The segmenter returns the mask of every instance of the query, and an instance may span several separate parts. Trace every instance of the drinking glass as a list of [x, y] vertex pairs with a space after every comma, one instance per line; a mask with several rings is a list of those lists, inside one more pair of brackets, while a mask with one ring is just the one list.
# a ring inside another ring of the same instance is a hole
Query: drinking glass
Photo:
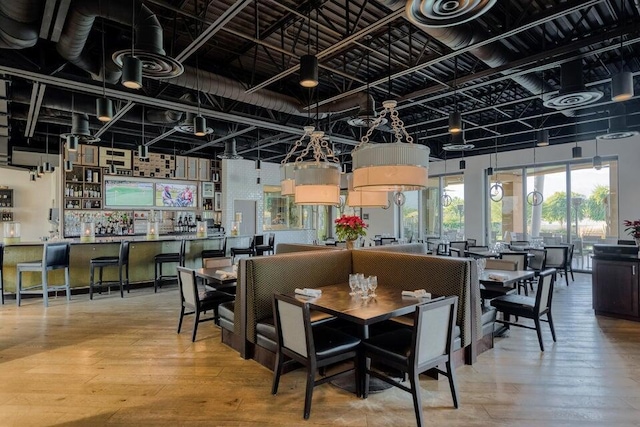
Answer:
[[377, 276], [369, 276], [368, 280], [369, 284], [370, 294], [371, 297], [375, 297], [377, 296], [376, 291], [378, 284], [377, 280]]
[[351, 290], [352, 291], [348, 294], [352, 296], [356, 295], [356, 290], [358, 287], [358, 278], [356, 274], [350, 274], [349, 277], [349, 286]]
[[477, 262], [478, 276], [479, 277], [481, 277], [486, 267], [487, 259], [485, 258], [479, 258], [475, 261]]
[[362, 277], [360, 281], [359, 280], [360, 291], [361, 297], [366, 299], [369, 295], [368, 296], [369, 290], [369, 280], [362, 275]]

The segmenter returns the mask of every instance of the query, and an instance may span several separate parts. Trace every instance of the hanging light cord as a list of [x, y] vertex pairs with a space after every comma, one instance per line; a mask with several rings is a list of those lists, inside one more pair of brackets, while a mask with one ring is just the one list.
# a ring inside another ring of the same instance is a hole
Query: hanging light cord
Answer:
[[145, 107], [143, 104], [142, 109], [142, 146], [146, 145], [145, 144]]
[[135, 57], [135, 51], [134, 47], [135, 37], [135, 8], [136, 0], [132, 0], [132, 20], [131, 37], [132, 43], [131, 47], [132, 57]]
[[392, 27], [390, 22], [388, 25], [388, 80], [388, 98], [391, 99], [392, 89], [391, 68], [391, 39], [392, 41], [391, 35]]
[[[102, 53], [102, 75], [103, 97], [106, 97], [106, 62], [105, 39], [105, 33], [104, 18], [100, 18], [102, 19], [101, 23], [102, 33], [101, 43]], [[99, 0], [99, 8], [102, 16], [102, 0]]]

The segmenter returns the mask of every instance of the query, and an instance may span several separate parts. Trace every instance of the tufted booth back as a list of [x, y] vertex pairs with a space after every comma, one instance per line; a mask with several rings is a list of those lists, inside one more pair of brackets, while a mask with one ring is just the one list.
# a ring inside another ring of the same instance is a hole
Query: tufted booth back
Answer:
[[[471, 313], [471, 260], [458, 258], [429, 256], [366, 250], [352, 251], [352, 269], [354, 273], [361, 273], [378, 276], [378, 287], [393, 287], [399, 291], [406, 290], [424, 289], [433, 294], [448, 296], [455, 295], [459, 298], [458, 310], [456, 323], [461, 329], [462, 347], [466, 346], [472, 342], [471, 331], [472, 324]], [[475, 321], [477, 328], [481, 327], [480, 314], [478, 308]], [[475, 285], [479, 292], [479, 284], [476, 278]], [[480, 304], [479, 298], [475, 303]]]
[[281, 243], [277, 245], [276, 252], [278, 254], [309, 251], [328, 250], [339, 250], [342, 249], [335, 246], [325, 246], [306, 244]]
[[264, 257], [258, 257], [241, 260], [238, 281], [239, 285], [235, 302], [236, 321], [234, 322], [235, 334], [241, 334], [241, 325], [237, 317], [242, 312], [241, 308], [242, 302], [246, 300], [246, 327], [247, 339], [251, 342], [256, 343], [256, 323], [260, 321], [273, 316], [272, 293], [293, 293], [296, 288], [318, 288], [324, 286], [348, 282], [348, 277], [351, 272], [351, 251], [333, 249], [301, 252]]

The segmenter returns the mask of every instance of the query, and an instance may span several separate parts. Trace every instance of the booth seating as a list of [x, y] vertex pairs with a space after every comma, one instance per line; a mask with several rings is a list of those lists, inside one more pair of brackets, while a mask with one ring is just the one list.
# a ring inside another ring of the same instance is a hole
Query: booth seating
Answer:
[[[297, 288], [315, 288], [348, 282], [348, 274], [355, 272], [378, 276], [379, 287], [392, 286], [399, 292], [408, 288], [423, 288], [435, 295], [455, 295], [459, 297], [459, 305], [456, 318], [456, 332], [459, 345], [455, 358], [458, 364], [474, 362], [479, 349], [490, 346], [492, 342], [480, 342], [483, 335], [482, 315], [476, 265], [473, 260], [362, 249], [364, 250], [320, 250], [244, 259], [239, 262], [237, 298], [234, 304], [221, 304], [220, 309], [220, 324], [223, 329], [223, 341], [238, 350], [244, 358], [252, 357], [272, 370], [275, 359], [276, 339], [273, 317], [272, 298], [273, 293], [292, 293]], [[492, 337], [494, 314], [486, 330]]]

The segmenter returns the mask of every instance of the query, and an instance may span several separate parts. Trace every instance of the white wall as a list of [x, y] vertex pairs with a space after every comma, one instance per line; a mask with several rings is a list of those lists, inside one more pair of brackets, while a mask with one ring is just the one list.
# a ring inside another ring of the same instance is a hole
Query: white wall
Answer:
[[[14, 220], [21, 223], [21, 241], [36, 241], [45, 236], [49, 236], [50, 225], [48, 221], [48, 210], [52, 207], [58, 207], [57, 202], [58, 183], [61, 178], [57, 168], [55, 173], [45, 175], [34, 182], [29, 181], [29, 172], [25, 170], [20, 170], [4, 168], [0, 168], [0, 185], [13, 189], [14, 203]], [[4, 232], [0, 227], [0, 236]]]

